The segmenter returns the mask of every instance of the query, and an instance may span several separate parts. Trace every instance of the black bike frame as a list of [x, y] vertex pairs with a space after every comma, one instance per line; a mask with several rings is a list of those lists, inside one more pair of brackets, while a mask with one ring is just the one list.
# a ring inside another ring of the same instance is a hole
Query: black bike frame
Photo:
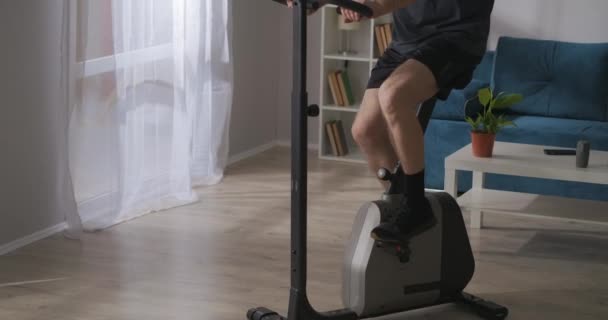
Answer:
[[301, 0], [299, 5], [293, 11], [293, 52], [294, 56], [293, 73], [292, 114], [292, 140], [291, 207], [291, 288], [305, 294], [306, 290], [307, 268], [307, 141], [308, 134], [307, 123], [308, 94], [306, 89], [307, 69], [306, 53], [307, 47], [306, 31], [307, 27], [307, 19], [306, 0]]
[[307, 297], [307, 196], [307, 182], [308, 108], [308, 94], [306, 89], [307, 69], [307, 61], [306, 57], [307, 49], [307, 16], [308, 0], [298, 0], [293, 11], [293, 52], [294, 56], [293, 65], [292, 119], [292, 151], [291, 210], [291, 284], [288, 320], [335, 319], [353, 320], [359, 318], [356, 314], [348, 310], [336, 311], [325, 314], [321, 314], [315, 311], [310, 304]]

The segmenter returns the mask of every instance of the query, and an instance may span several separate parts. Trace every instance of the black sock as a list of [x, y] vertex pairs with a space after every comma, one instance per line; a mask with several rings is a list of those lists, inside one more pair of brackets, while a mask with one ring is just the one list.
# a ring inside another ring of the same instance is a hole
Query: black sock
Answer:
[[411, 175], [406, 174], [405, 179], [407, 194], [407, 204], [413, 207], [417, 207], [425, 202], [425, 173], [424, 169], [418, 173]]

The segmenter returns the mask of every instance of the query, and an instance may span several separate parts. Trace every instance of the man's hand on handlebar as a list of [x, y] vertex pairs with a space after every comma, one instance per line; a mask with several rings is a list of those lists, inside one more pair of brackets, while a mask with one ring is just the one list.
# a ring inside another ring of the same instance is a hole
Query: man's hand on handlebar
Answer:
[[[364, 17], [362, 14], [356, 11], [340, 7], [340, 14], [342, 14], [347, 22], [356, 22], [361, 21]], [[317, 0], [318, 6], [316, 10], [309, 9], [308, 12], [309, 15], [315, 13], [319, 9], [327, 4], [333, 2], [330, 0]], [[352, 0], [350, 1], [359, 3], [367, 5], [375, 4], [373, 1], [361, 0]], [[286, 3], [289, 8], [294, 8], [294, 0], [285, 0], [284, 3]]]
[[[340, 9], [342, 14], [345, 18], [346, 22], [358, 22], [362, 20], [363, 16], [359, 13], [348, 9], [342, 8]], [[363, 4], [367, 4], [368, 1], [364, 0], [354, 0], [352, 1], [357, 2]]]
[[[320, 0], [318, 1], [319, 5], [318, 9], [314, 10], [311, 9], [307, 10], [307, 14], [310, 15], [315, 13], [315, 12], [326, 4], [326, 0]], [[294, 0], [286, 0], [287, 5], [289, 8], [293, 8], [294, 6]]]

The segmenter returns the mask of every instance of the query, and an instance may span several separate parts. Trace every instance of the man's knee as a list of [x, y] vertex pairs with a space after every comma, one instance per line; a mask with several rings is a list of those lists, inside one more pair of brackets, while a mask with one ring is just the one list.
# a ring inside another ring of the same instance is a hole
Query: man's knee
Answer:
[[377, 144], [382, 142], [384, 134], [381, 132], [382, 128], [375, 126], [373, 122], [357, 119], [353, 124], [351, 131], [353, 138], [357, 144], [361, 147], [365, 149], [372, 147]]
[[411, 111], [415, 111], [419, 103], [416, 91], [415, 80], [410, 76], [405, 76], [400, 79], [388, 79], [380, 88], [378, 93], [380, 105], [383, 113], [387, 120], [390, 122], [397, 119], [401, 113], [405, 112], [409, 114]]
[[417, 110], [418, 105], [436, 94], [437, 90], [436, 80], [434, 76], [427, 66], [415, 60], [410, 60], [395, 70], [391, 76], [383, 83], [378, 92], [380, 105], [384, 115], [389, 122], [398, 120], [403, 115], [409, 116]]

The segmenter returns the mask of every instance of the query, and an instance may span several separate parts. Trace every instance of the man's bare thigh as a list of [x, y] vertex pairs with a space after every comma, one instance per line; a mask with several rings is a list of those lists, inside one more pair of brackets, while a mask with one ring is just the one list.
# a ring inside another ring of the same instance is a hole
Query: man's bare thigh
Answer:
[[[424, 64], [414, 59], [409, 59], [398, 67], [386, 80], [382, 85], [380, 89], [380, 95], [390, 91], [391, 98], [400, 101], [404, 104], [419, 104], [433, 97], [438, 91], [438, 86], [435, 77], [430, 69]], [[382, 96], [379, 101], [383, 101]]]

